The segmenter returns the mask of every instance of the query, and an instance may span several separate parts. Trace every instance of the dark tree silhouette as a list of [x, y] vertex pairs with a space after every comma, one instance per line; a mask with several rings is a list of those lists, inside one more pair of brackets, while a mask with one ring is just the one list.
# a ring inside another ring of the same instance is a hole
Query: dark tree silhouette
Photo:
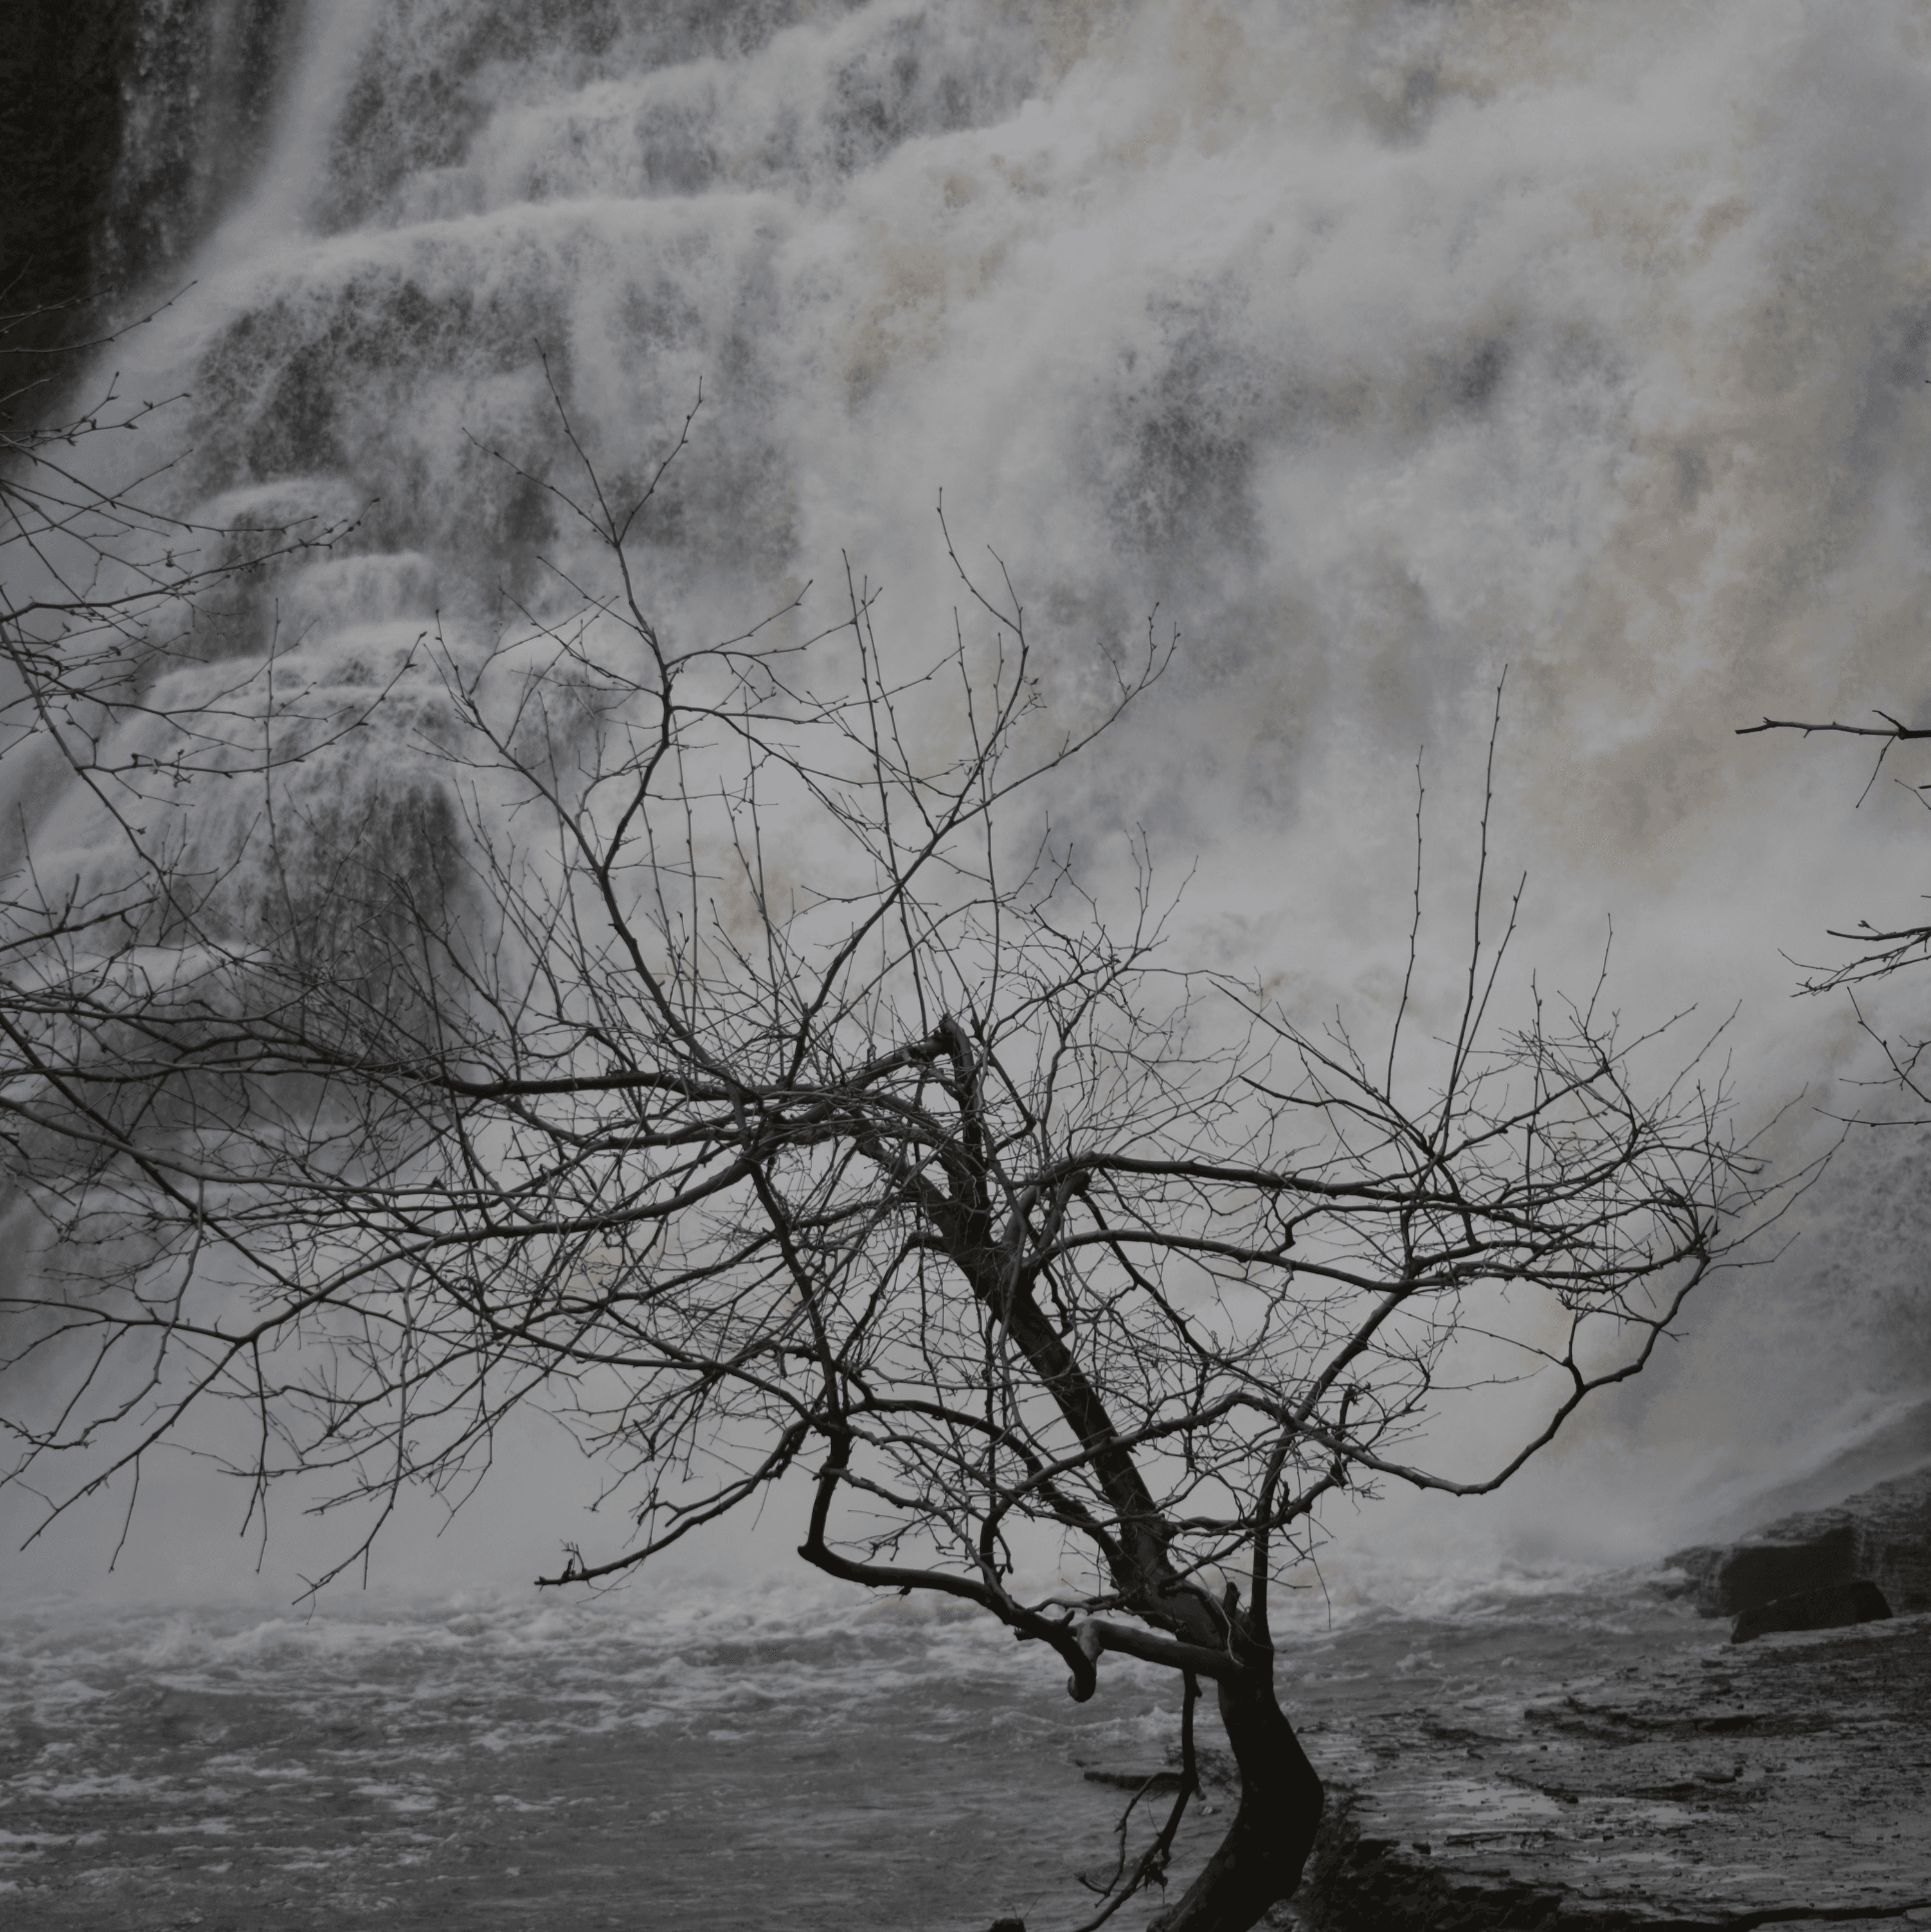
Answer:
[[157, 814], [174, 819], [198, 778], [268, 779], [340, 742], [380, 705], [382, 692], [317, 714], [298, 684], [276, 686], [278, 644], [236, 658], [236, 620], [258, 582], [281, 566], [327, 550], [353, 530], [353, 520], [262, 523], [240, 514], [215, 525], [177, 514], [168, 500], [173, 459], [143, 462], [149, 420], [182, 399], [129, 398], [118, 376], [104, 373], [107, 352], [149, 320], [92, 338], [84, 326], [99, 304], [79, 298], [60, 307], [0, 314], [0, 766], [6, 770], [7, 822], [0, 829], [0, 1137], [20, 1153], [52, 1124], [38, 1100], [55, 1069], [112, 1066], [119, 1050], [110, 1037], [152, 970], [152, 950], [191, 929], [193, 908], [218, 888], [219, 869], [196, 866], [146, 822]]
[[[1849, 929], [1829, 928], [1829, 937], [1854, 943], [1864, 950], [1835, 966], [1812, 969], [1802, 990], [1812, 993], [1830, 991], [1884, 977], [1931, 957], [1931, 923], [1887, 928], [1862, 920]], [[1880, 752], [1857, 802], [1861, 806], [1881, 774], [1890, 750], [1894, 744], [1931, 739], [1931, 728], [1913, 728], [1880, 710], [1872, 714], [1883, 722], [1875, 725], [1772, 719], [1767, 717], [1754, 726], [1739, 728], [1736, 735], [1755, 735], [1768, 731], [1793, 730], [1806, 737], [1818, 734], [1836, 734], [1881, 740]], [[1913, 787], [1913, 794], [1923, 802], [1923, 787]]]
[[[1827, 936], [1855, 949], [1833, 964], [1805, 967], [1799, 990], [1809, 994], [1845, 991], [1850, 998], [1859, 1028], [1881, 1055], [1886, 1071], [1869, 1084], [1893, 1089], [1908, 1108], [1931, 1107], [1931, 1079], [1927, 1079], [1926, 1055], [1931, 1052], [1931, 1039], [1887, 1034], [1868, 1017], [1858, 989], [1931, 962], [1931, 922], [1877, 923], [1861, 919], [1848, 928], [1827, 928]], [[1737, 736], [1792, 730], [1804, 736], [1833, 734], [1879, 741], [1878, 752], [1856, 802], [1861, 807], [1880, 778], [1893, 746], [1931, 739], [1931, 728], [1909, 726], [1881, 709], [1871, 714], [1880, 722], [1872, 725], [1764, 718], [1754, 726], [1739, 728]], [[1931, 805], [1925, 785], [1905, 784], [1918, 803]], [[1890, 1125], [1908, 1124], [1887, 1108], [1876, 1118]]]
[[[571, 1548], [549, 1588], [614, 1578], [803, 1472], [802, 1558], [858, 1588], [942, 1593], [1056, 1654], [1073, 1697], [1092, 1696], [1110, 1652], [1172, 1669], [1186, 1692], [1188, 1771], [1166, 1828], [1119, 1873], [1090, 1924], [1158, 1881], [1191, 1795], [1195, 1687], [1210, 1683], [1242, 1784], [1225, 1840], [1158, 1922], [1170, 1932], [1236, 1932], [1294, 1889], [1322, 1813], [1322, 1787], [1277, 1699], [1271, 1610], [1325, 1495], [1392, 1482], [1472, 1496], [1506, 1482], [1594, 1390], [1635, 1375], [1758, 1197], [1754, 1168], [1673, 1026], [1628, 1037], [1600, 996], [1494, 1017], [1514, 906], [1491, 935], [1479, 882], [1458, 1006], [1440, 1037], [1422, 1037], [1408, 998], [1371, 1058], [1338, 1026], [1307, 1030], [1251, 981], [1173, 968], [1143, 844], [1130, 916], [1113, 925], [1050, 838], [1013, 860], [1028, 788], [1078, 758], [1158, 680], [1169, 652], [1151, 632], [1101, 694], [1044, 704], [1021, 607], [959, 573], [972, 622], [915, 674], [896, 671], [874, 634], [874, 599], [848, 576], [843, 622], [809, 640], [790, 613], [728, 644], [675, 650], [648, 616], [626, 544], [658, 483], [613, 501], [586, 461], [581, 490], [554, 492], [610, 574], [568, 624], [535, 622], [485, 651], [445, 642], [390, 698], [380, 784], [352, 764], [367, 736], [319, 752], [326, 718], [275, 724], [227, 890], [174, 897], [170, 958], [105, 1016], [68, 992], [33, 1025], [6, 1104], [35, 1129], [18, 1178], [66, 1243], [7, 1309], [13, 1378], [59, 1394], [14, 1410], [16, 1482], [71, 1471], [50, 1509], [133, 1475], [217, 1397], [254, 1418], [236, 1466], [256, 1492], [295, 1472], [370, 1507], [359, 1552], [406, 1484], [462, 1494], [508, 1411], [535, 1402], [563, 1416], [629, 1496], [634, 1532], [603, 1550]], [[1456, 1388], [1521, 1376], [1542, 1406], [1498, 1467], [1452, 1474], [1422, 1453], [1421, 1427]], [[1029, 1591], [1024, 1553], [1043, 1534], [1075, 1581]], [[157, 814], [138, 842], [192, 872], [194, 843]], [[361, 784], [382, 812], [344, 809]]]

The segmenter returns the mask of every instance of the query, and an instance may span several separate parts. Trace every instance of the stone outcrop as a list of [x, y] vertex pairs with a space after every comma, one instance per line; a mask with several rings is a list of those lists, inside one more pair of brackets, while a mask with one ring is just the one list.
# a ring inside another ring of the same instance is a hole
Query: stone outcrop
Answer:
[[1848, 1582], [1836, 1583], [1778, 1598], [1743, 1611], [1737, 1618], [1730, 1637], [1732, 1643], [1743, 1643], [1771, 1633], [1808, 1631], [1839, 1628], [1889, 1618], [1893, 1613], [1881, 1590], [1868, 1579], [1857, 1578]]
[[1684, 1573], [1701, 1614], [1733, 1617], [1780, 1599], [1866, 1580], [1876, 1586], [1892, 1611], [1902, 1615], [1931, 1609], [1931, 1468], [1875, 1486], [1833, 1508], [1787, 1516], [1734, 1544], [1679, 1551], [1667, 1562]]
[[1824, 1508], [1783, 1518], [1734, 1543], [1680, 1552], [1668, 1561], [1703, 1616], [1734, 1617], [1735, 1649], [1691, 1638], [1611, 1675], [1521, 1689], [1442, 1710], [1386, 1711], [1345, 1720], [1311, 1742], [1333, 1796], [1301, 1894], [1269, 1922], [1317, 1932], [1748, 1932], [1774, 1923], [1931, 1922], [1931, 1467]]
[[1738, 1932], [1790, 1922], [1931, 1924], [1931, 1618], [1920, 1616], [1716, 1651], [1701, 1646], [1575, 1691], [1559, 1689], [1438, 1712], [1389, 1712], [1348, 1722], [1309, 1741], [1335, 1797], [1301, 1894], [1269, 1922], [1322, 1932]]
[[[0, 197], [0, 263], [7, 270], [7, 308], [16, 314], [107, 290], [113, 320], [131, 320], [139, 291], [175, 294], [182, 265], [235, 200], [267, 153], [308, 10], [294, 0], [8, 0], [0, 17], [0, 115], [10, 191]], [[104, 318], [90, 310], [83, 332], [98, 333]]]

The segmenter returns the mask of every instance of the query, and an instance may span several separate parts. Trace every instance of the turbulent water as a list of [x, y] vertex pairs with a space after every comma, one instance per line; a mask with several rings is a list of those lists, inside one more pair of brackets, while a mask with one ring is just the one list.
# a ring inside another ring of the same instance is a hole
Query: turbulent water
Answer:
[[[1084, 1772], [1131, 1776], [1163, 1769], [1179, 1733], [1167, 1674], [1123, 1664], [1084, 1707], [1061, 1694], [1062, 1668], [977, 1619], [890, 1601], [863, 1610], [769, 1589], [737, 1601], [692, 1595], [565, 1609], [485, 1598], [309, 1617], [51, 1608], [11, 1621], [0, 1642], [8, 1747], [0, 1764], [0, 1915], [34, 1927], [502, 1925], [837, 1928], [976, 1932], [1004, 1912], [1039, 1927], [1074, 1924], [1091, 1910], [1076, 1875], [1110, 1871], [1125, 1792]], [[1723, 1636], [1632, 1580], [1587, 1592], [1494, 1588], [1425, 1616], [1310, 1621], [1284, 1650], [1282, 1688], [1318, 1765], [1329, 1730], [1369, 1711], [1479, 1726], [1482, 1710], [1599, 1683], [1628, 1660]], [[1179, 1842], [1187, 1870], [1217, 1837], [1228, 1793], [1213, 1786]], [[1131, 1827], [1135, 1856], [1152, 1828], [1143, 1817]]]
[[[647, 475], [702, 391], [693, 439], [638, 545], [650, 609], [674, 643], [722, 635], [851, 563], [886, 590], [879, 626], [905, 664], [943, 646], [955, 596], [933, 508], [975, 560], [992, 544], [1026, 599], [1052, 702], [1071, 716], [1155, 605], [1185, 633], [1178, 668], [1052, 808], [1104, 879], [1137, 826], [1173, 879], [1198, 862], [1181, 938], [1197, 956], [1255, 970], [1299, 1012], [1384, 1011], [1404, 955], [1417, 750], [1428, 748], [1430, 956], [1452, 972], [1492, 690], [1509, 667], [1495, 837], [1532, 875], [1521, 958], [1586, 985], [1614, 912], [1623, 998], [1633, 1012], [1742, 1009], [1733, 1067], [1744, 1118], [1762, 1119], [1806, 1088], [1777, 1150], [1800, 1156], [1863, 1061], [1851, 1016], [1785, 998], [1825, 924], [1914, 915], [1918, 808], [1843, 750], [1730, 735], [1756, 716], [1917, 715], [1931, 546], [1931, 8], [1912, 0], [1560, 0], [656, 4], [641, 0], [320, 0], [304, 10], [227, 10], [282, 65], [245, 92], [270, 130], [233, 144], [214, 112], [185, 160], [179, 114], [130, 117], [122, 192], [154, 193], [160, 127], [214, 227], [155, 286], [192, 286], [117, 353], [132, 393], [189, 395], [149, 430], [181, 511], [210, 520], [359, 516], [350, 542], [253, 592], [224, 619], [236, 656], [296, 646], [323, 674], [365, 680], [439, 621], [459, 649], [485, 644], [515, 603], [553, 608], [583, 547], [532, 477], [576, 485], [560, 409], [607, 476]], [[1151, 1752], [1171, 1722], [1151, 1684], [1085, 1714], [1016, 1687], [1041, 1669], [996, 1634], [803, 1611], [533, 1610], [520, 1595], [470, 1610], [288, 1617], [101, 1607], [113, 1526], [97, 1522], [16, 1561], [9, 1591], [83, 1587], [94, 1608], [15, 1627], [16, 1805], [53, 1807], [29, 1864], [99, 1840], [103, 1873], [140, 1868], [152, 1848], [83, 1814], [124, 1798], [182, 1865], [363, 1910], [443, 1884], [502, 1911], [554, 1882], [579, 1819], [679, 1924], [763, 1923], [776, 1886], [795, 1924], [951, 1924], [935, 1873], [972, 1875], [964, 1918], [1058, 1900], [1107, 1812], [1070, 1759]], [[1337, 1587], [1415, 1616], [1506, 1559], [1559, 1570], [1650, 1556], [1876, 1429], [1924, 1380], [1924, 1141], [1912, 1132], [1854, 1145], [1790, 1222], [1790, 1252], [1711, 1303], [1686, 1345], [1486, 1515], [1395, 1505], [1335, 1522]], [[403, 1540], [380, 1560], [401, 1584], [528, 1575], [578, 1521], [563, 1462], [533, 1441], [455, 1557]], [[247, 1588], [227, 1498], [161, 1472], [122, 1574], [214, 1601]], [[1323, 1653], [1390, 1671], [1419, 1640], [1382, 1611]], [[34, 796], [47, 849], [86, 849], [86, 814]], [[739, 1583], [782, 1566], [791, 1525], [732, 1549]], [[398, 742], [375, 732], [353, 781], [380, 808]], [[268, 1556], [293, 1595], [304, 1532]], [[1052, 1822], [1015, 1856], [1015, 1820]]]

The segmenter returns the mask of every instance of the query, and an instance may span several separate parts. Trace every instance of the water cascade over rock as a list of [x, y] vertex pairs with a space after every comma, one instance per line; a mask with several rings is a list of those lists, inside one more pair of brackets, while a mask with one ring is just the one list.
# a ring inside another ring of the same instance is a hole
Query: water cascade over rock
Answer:
[[299, 62], [304, 10], [299, 0], [106, 0], [80, 10], [47, 0], [17, 0], [0, 52], [0, 98], [5, 100], [10, 187], [0, 214], [0, 260], [8, 266], [8, 310], [24, 310], [100, 291], [125, 320], [139, 295], [173, 292], [189, 258], [235, 200], [248, 194], [269, 151]]
[[[1195, 858], [1187, 944], [1207, 960], [1257, 961], [1302, 1011], [1386, 1005], [1404, 956], [1416, 748], [1428, 746], [1429, 917], [1464, 918], [1476, 757], [1500, 668], [1510, 667], [1496, 836], [1532, 875], [1519, 952], [1553, 981], [1586, 986], [1615, 912], [1621, 997], [1633, 1011], [1743, 1009], [1736, 1074], [1754, 1118], [1852, 1060], [1848, 1018], [1789, 1004], [1786, 952], [1891, 899], [1915, 862], [1908, 801], [1884, 796], [1851, 818], [1862, 770], [1730, 734], [1752, 718], [1913, 704], [1930, 563], [1930, 50], [1917, 8], [1609, 4], [1141, 3], [392, 0], [191, 8], [147, 0], [116, 12], [117, 158], [96, 183], [92, 262], [154, 290], [194, 285], [119, 356], [133, 385], [190, 398], [152, 433], [179, 509], [209, 523], [359, 518], [333, 554], [260, 573], [216, 614], [217, 654], [242, 662], [274, 649], [320, 693], [378, 688], [428, 631], [479, 652], [521, 611], [566, 610], [587, 550], [545, 486], [581, 475], [563, 422], [617, 488], [650, 474], [702, 393], [692, 440], [636, 545], [653, 620], [677, 642], [731, 634], [850, 560], [885, 592], [879, 624], [922, 644], [951, 622], [936, 500], [966, 544], [994, 546], [1047, 640], [1041, 686], [1059, 716], [1077, 717], [1157, 604], [1186, 634], [1181, 664], [1109, 755], [1061, 787], [1054, 834], [1123, 877], [1131, 826], [1176, 880]], [[1497, 1547], [1653, 1552], [1767, 1462], [1785, 1474], [1866, 1427], [1926, 1362], [1917, 1136], [1853, 1158], [1805, 1210], [1817, 1235], [1710, 1314], [1704, 1336], [1605, 1418]], [[421, 706], [390, 710], [311, 802], [314, 840], [395, 836], [434, 874], [440, 806]], [[38, 791], [16, 802], [63, 850], [95, 839], [80, 802]], [[240, 850], [244, 808], [208, 791], [194, 807], [200, 847]], [[1449, 1546], [1407, 1520], [1387, 1544], [1423, 1570]], [[1819, 1144], [1801, 1108], [1778, 1145], [1793, 1160]]]

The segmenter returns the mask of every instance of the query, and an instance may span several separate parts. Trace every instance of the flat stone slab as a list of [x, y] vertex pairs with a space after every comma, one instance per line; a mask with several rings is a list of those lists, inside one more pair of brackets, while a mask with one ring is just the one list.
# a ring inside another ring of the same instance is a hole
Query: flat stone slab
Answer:
[[1734, 1932], [1772, 1924], [1872, 1921], [1931, 1924], [1931, 1616], [1920, 1615], [1840, 1630], [1767, 1636], [1745, 1647], [1680, 1651], [1602, 1676], [1425, 1711], [1379, 1713], [1335, 1724], [1307, 1742], [1331, 1792], [1331, 1814], [1299, 1897], [1275, 1922], [1321, 1932]]

